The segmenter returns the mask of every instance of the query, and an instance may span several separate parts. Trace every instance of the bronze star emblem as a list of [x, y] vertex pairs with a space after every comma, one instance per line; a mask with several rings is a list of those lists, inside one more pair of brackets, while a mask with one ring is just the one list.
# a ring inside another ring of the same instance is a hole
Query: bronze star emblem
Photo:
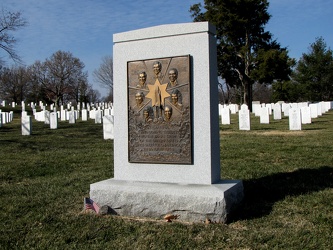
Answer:
[[152, 102], [152, 106], [164, 106], [164, 99], [170, 96], [170, 94], [166, 91], [167, 85], [168, 84], [161, 84], [159, 80], [157, 78], [154, 85], [148, 85], [149, 91], [149, 92], [146, 96], [146, 98], [150, 98]]

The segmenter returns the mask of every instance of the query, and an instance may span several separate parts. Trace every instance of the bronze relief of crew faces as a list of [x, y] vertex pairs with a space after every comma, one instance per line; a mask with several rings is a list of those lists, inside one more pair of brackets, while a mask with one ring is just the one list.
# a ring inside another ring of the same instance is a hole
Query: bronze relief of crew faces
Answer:
[[191, 164], [192, 160], [192, 148], [191, 99], [190, 55], [133, 61], [127, 63], [128, 95], [128, 152], [129, 162], [148, 163], [170, 163]]
[[142, 71], [141, 73], [140, 71], [138, 78], [139, 80], [139, 84], [136, 86], [139, 88], [146, 88], [146, 84], [147, 76], [146, 72]]
[[149, 123], [153, 121], [152, 116], [151, 118], [152, 112], [152, 108], [150, 107], [146, 107], [143, 111], [144, 121], [147, 123]]
[[164, 111], [164, 120], [168, 122], [171, 121], [172, 111], [172, 107], [168, 106], [165, 106]]
[[[135, 103], [129, 100], [129, 108], [134, 110], [143, 122], [157, 122], [170, 121], [171, 115], [178, 122], [184, 111], [182, 92], [185, 91], [186, 95], [189, 95], [189, 68], [184, 72], [183, 68], [187, 68], [183, 64], [177, 63], [177, 59], [171, 58], [165, 58], [167, 59], [141, 61], [133, 62], [133, 66], [129, 63], [129, 77], [134, 77], [133, 73], [136, 71], [136, 81], [135, 85], [129, 83], [129, 96], [135, 94]], [[183, 59], [183, 61], [188, 62], [188, 57]], [[177, 70], [179, 65], [182, 70], [181, 71]], [[187, 96], [187, 108], [189, 98]], [[180, 78], [179, 77], [180, 72], [182, 74]], [[149, 106], [149, 110], [145, 109]]]
[[173, 68], [169, 70], [169, 78], [171, 87], [175, 87], [177, 85], [178, 71], [177, 69]]
[[182, 110], [181, 95], [180, 91], [177, 89], [176, 89], [172, 91], [171, 96], [171, 101], [172, 105], [176, 107], [177, 109]]
[[143, 106], [143, 102], [145, 97], [143, 93], [144, 92], [137, 92], [135, 96], [136, 104], [137, 108], [142, 108]]
[[162, 65], [159, 61], [155, 61], [153, 64], [153, 70], [156, 78], [160, 77], [161, 69], [162, 69]]

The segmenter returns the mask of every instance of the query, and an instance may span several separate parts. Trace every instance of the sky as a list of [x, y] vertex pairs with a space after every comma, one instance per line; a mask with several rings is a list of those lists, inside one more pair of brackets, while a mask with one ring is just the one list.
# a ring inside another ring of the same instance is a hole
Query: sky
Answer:
[[[113, 34], [123, 32], [165, 24], [193, 22], [189, 10], [190, 6], [204, 0], [64, 0], [1, 0], [0, 8], [14, 12], [20, 11], [25, 19], [28, 25], [12, 33], [18, 41], [15, 45], [15, 49], [26, 65], [32, 65], [36, 60], [43, 61], [59, 50], [72, 53], [74, 57], [79, 58], [85, 65], [85, 69], [89, 75], [88, 80], [104, 97], [107, 91], [99, 86], [94, 80], [92, 75], [94, 70], [99, 68], [104, 56], [113, 55]], [[333, 0], [271, 0], [268, 10], [271, 18], [266, 28], [281, 45], [288, 48], [289, 56], [298, 59], [305, 53], [309, 53], [309, 46], [319, 37], [323, 37], [328, 47], [333, 49]], [[4, 57], [5, 62], [11, 66], [10, 58]], [[5, 56], [4, 52], [0, 50], [0, 56]]]

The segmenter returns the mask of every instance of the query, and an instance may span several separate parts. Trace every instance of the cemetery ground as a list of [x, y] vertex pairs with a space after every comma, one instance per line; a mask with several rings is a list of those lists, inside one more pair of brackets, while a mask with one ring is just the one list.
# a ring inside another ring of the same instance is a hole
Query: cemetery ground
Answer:
[[105, 216], [83, 213], [83, 198], [89, 196], [89, 184], [113, 177], [113, 140], [103, 140], [103, 131], [102, 124], [95, 124], [93, 120], [71, 124], [67, 122], [59, 122], [58, 129], [52, 130], [44, 123], [33, 121], [32, 136], [21, 136], [20, 107], [16, 108], [13, 122], [3, 125], [0, 129], [0, 167], [1, 185], [0, 190], [1, 204], [0, 217], [1, 221], [0, 238], [0, 249], [333, 249], [333, 110], [313, 120], [311, 124], [302, 125], [302, 131], [288, 131], [288, 118], [266, 124], [259, 124], [259, 118], [251, 116], [251, 131], [238, 131], [238, 115], [231, 115], [231, 125], [220, 125], [221, 151], [221, 177], [225, 179], [243, 179], [245, 199], [227, 224], [181, 223], [176, 221], [169, 223], [160, 220], [127, 218], [109, 215]]

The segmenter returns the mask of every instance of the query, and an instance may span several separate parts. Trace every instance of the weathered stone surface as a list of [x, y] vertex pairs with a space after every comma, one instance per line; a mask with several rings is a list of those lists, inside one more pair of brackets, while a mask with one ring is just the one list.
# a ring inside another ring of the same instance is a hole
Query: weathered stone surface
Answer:
[[232, 208], [241, 202], [243, 195], [243, 186], [241, 181], [235, 180], [224, 180], [212, 185], [197, 185], [165, 183], [137, 182], [110, 179], [95, 183], [90, 185], [90, 197], [101, 206], [108, 206], [117, 214], [122, 216], [145, 217], [159, 219], [163, 219], [164, 216], [171, 213], [180, 215], [178, 221], [195, 222], [204, 222], [207, 217], [213, 222], [225, 223]]

